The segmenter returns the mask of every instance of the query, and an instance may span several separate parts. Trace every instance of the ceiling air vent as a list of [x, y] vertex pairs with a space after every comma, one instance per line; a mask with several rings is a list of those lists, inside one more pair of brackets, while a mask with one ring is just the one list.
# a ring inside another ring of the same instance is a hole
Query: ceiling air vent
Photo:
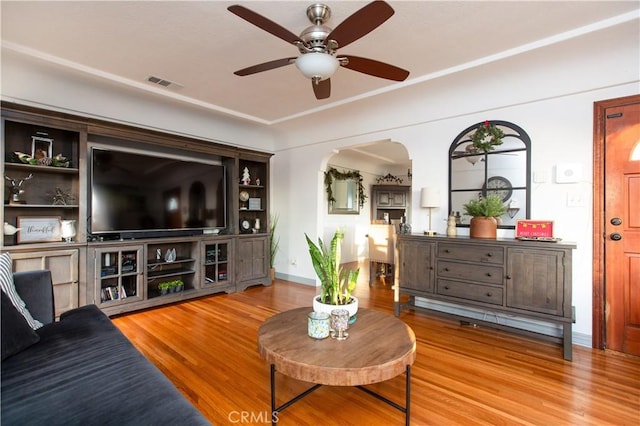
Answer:
[[180, 88], [184, 86], [181, 84], [164, 79], [154, 76], [150, 76], [145, 79], [149, 82], [165, 87], [169, 87]]

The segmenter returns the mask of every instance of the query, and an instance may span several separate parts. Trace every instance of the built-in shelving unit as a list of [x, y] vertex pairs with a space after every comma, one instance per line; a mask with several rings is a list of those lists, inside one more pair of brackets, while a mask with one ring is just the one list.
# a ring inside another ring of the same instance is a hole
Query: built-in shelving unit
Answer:
[[238, 196], [239, 205], [238, 209], [239, 225], [239, 232], [244, 234], [253, 233], [264, 233], [268, 228], [267, 201], [268, 194], [267, 193], [268, 163], [263, 161], [258, 161], [240, 158], [238, 169], [239, 173]]
[[[4, 214], [3, 221], [13, 226], [20, 227], [20, 223], [24, 218], [39, 217], [58, 217], [63, 220], [76, 220], [80, 217], [81, 185], [79, 162], [81, 141], [86, 137], [80, 126], [70, 123], [55, 123], [65, 128], [51, 127], [54, 123], [31, 116], [21, 116], [9, 115], [3, 119], [3, 163], [4, 189], [3, 194]], [[55, 166], [50, 163], [52, 156], [62, 155], [68, 162]], [[17, 245], [19, 236], [10, 236], [4, 237], [4, 246]], [[36, 162], [40, 164], [28, 164], [23, 161]]]
[[[270, 285], [269, 264], [269, 161], [271, 154], [92, 119], [2, 102], [2, 173], [11, 179], [5, 179], [2, 192], [3, 206], [0, 220], [16, 228], [30, 218], [45, 220], [51, 224], [64, 220], [75, 220], [77, 232], [71, 243], [64, 242], [59, 234], [47, 239], [23, 239], [23, 230], [3, 237], [1, 250], [12, 253], [15, 270], [45, 268], [55, 258], [56, 275], [68, 267], [63, 279], [55, 283], [57, 314], [78, 306], [94, 303], [110, 315], [220, 292], [234, 292], [252, 285]], [[226, 203], [227, 227], [212, 233], [183, 236], [156, 235], [136, 238], [92, 236], [87, 234], [88, 206], [91, 197], [89, 182], [89, 148], [93, 144], [145, 151], [151, 150], [200, 161], [204, 158], [224, 165], [226, 169]], [[44, 160], [37, 164], [25, 164], [21, 159], [22, 153], [34, 158], [43, 156], [50, 158], [59, 154], [69, 160], [67, 164], [57, 164]], [[163, 295], [158, 286], [163, 282], [181, 280], [183, 285], [181, 291]], [[166, 258], [167, 250], [175, 250], [175, 259]], [[246, 201], [240, 201], [240, 193], [246, 193]], [[61, 266], [61, 259], [69, 263]]]

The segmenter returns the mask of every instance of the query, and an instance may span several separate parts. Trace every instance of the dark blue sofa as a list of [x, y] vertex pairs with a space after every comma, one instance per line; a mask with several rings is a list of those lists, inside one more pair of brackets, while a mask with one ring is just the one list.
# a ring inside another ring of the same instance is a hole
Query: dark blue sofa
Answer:
[[[52, 284], [49, 271], [31, 271], [14, 274], [15, 286], [33, 317], [46, 325], [36, 331], [40, 341], [2, 360], [0, 381], [1, 387], [1, 421], [3, 425], [127, 425], [205, 425], [210, 424], [158, 369], [145, 358], [95, 305], [84, 306], [64, 313], [58, 321], [54, 321]], [[3, 314], [2, 327], [11, 327]]]

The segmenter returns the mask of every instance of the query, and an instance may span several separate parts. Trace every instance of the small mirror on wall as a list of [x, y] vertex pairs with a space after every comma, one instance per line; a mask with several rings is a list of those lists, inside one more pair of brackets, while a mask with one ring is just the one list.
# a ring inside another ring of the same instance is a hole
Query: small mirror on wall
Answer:
[[345, 180], [337, 180], [332, 183], [332, 190], [335, 201], [330, 203], [329, 204], [329, 214], [359, 214], [359, 206], [358, 199], [357, 182], [353, 179], [347, 179]]
[[362, 177], [359, 171], [355, 171], [341, 172], [334, 168], [329, 168], [325, 174], [325, 186], [327, 194], [328, 210], [328, 214], [359, 214], [366, 198], [362, 182]]

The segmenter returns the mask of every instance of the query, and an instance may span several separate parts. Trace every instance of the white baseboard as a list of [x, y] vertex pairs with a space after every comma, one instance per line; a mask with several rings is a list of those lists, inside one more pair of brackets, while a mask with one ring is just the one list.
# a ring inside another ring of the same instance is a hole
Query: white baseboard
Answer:
[[280, 273], [276, 272], [275, 277], [284, 280], [294, 282], [300, 284], [316, 287], [316, 283], [315, 279], [310, 279], [298, 276], [288, 274]]

